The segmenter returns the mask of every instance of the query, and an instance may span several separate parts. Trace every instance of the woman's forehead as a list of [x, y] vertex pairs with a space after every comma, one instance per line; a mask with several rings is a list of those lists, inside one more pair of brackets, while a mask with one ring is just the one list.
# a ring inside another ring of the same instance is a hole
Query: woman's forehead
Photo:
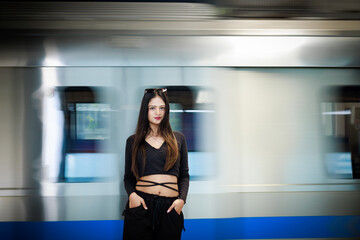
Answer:
[[165, 105], [165, 103], [161, 97], [157, 96], [155, 97], [150, 100], [148, 105], [154, 105], [156, 106]]

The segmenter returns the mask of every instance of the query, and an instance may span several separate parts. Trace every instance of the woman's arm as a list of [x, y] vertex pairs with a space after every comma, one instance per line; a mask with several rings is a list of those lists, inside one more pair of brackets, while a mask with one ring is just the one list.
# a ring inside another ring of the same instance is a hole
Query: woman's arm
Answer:
[[180, 160], [180, 167], [178, 183], [179, 189], [179, 199], [182, 199], [185, 204], [187, 196], [189, 185], [189, 176], [188, 157], [188, 153], [186, 141], [185, 137], [182, 133], [181, 135], [181, 139]]
[[135, 191], [136, 185], [136, 178], [132, 172], [131, 170], [132, 160], [131, 158], [132, 154], [132, 145], [133, 141], [131, 135], [127, 140], [126, 144], [125, 157], [125, 167], [124, 182], [125, 188], [128, 194], [129, 198], [129, 208], [133, 208], [138, 206], [143, 205], [144, 209], [147, 209], [144, 199], [137, 195]]
[[134, 175], [131, 170], [132, 161], [131, 157], [132, 153], [132, 145], [133, 141], [131, 136], [127, 139], [126, 143], [125, 156], [125, 166], [124, 181], [124, 185], [128, 195], [130, 196], [131, 193], [135, 192], [136, 180], [135, 176]]
[[184, 205], [185, 204], [189, 186], [189, 176], [188, 157], [188, 153], [185, 136], [183, 134], [179, 133], [180, 137], [181, 137], [180, 154], [180, 167], [178, 183], [179, 191], [179, 197], [172, 204], [167, 211], [168, 213], [174, 208], [178, 214], [180, 214]]

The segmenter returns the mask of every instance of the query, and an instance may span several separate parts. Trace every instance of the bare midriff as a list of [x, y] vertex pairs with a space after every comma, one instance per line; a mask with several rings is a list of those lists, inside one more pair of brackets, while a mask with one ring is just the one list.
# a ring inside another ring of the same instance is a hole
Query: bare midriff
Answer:
[[[176, 184], [164, 184], [167, 186], [171, 187], [172, 189], [160, 185], [153, 185], [155, 184], [139, 181], [138, 181], [136, 186], [136, 190], [155, 195], [170, 197], [178, 197], [179, 194], [178, 191], [172, 190], [174, 189], [179, 190], [178, 189], [178, 185]], [[157, 183], [177, 183], [177, 177], [172, 175], [164, 174], [152, 174], [154, 175], [149, 175], [141, 177], [140, 180], [156, 182]], [[140, 186], [137, 185], [147, 185], [146, 187]]]

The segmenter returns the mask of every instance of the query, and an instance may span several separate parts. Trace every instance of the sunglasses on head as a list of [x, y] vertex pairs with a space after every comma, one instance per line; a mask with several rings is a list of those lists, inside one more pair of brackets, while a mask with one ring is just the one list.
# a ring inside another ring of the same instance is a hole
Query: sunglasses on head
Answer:
[[148, 88], [150, 89], [145, 89], [144, 91], [144, 95], [147, 93], [156, 92], [156, 91], [164, 93], [168, 92], [167, 91], [167, 89], [165, 88]]

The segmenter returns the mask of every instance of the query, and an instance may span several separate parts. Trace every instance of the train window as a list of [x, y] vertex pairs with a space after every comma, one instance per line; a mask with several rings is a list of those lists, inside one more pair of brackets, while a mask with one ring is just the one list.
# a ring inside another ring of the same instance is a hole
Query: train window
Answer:
[[81, 140], [109, 139], [110, 135], [109, 129], [110, 115], [110, 105], [102, 103], [75, 103], [75, 111], [70, 111], [75, 116], [70, 118], [75, 121], [70, 124], [71, 127], [72, 137]]
[[108, 95], [109, 90], [104, 88], [76, 87], [68, 87], [64, 88], [59, 88], [60, 94], [62, 101], [62, 107], [64, 114], [64, 128], [65, 134], [63, 155], [59, 179], [60, 181], [69, 182], [89, 182], [106, 180], [116, 176], [115, 165], [116, 167], [116, 159], [115, 154], [108, 151], [106, 147], [111, 139], [110, 123], [111, 121], [111, 108], [110, 103], [106, 102], [102, 95]]
[[208, 129], [214, 129], [213, 125], [215, 111], [212, 97], [212, 90], [201, 87], [175, 86], [161, 86], [168, 89], [167, 93], [170, 103], [170, 123], [174, 131], [182, 132], [186, 137], [189, 155], [190, 178], [192, 181], [197, 180], [204, 180], [214, 175], [215, 171], [214, 165], [215, 159], [213, 138], [214, 140], [216, 138], [211, 134], [216, 134]]
[[345, 87], [332, 87], [325, 90], [322, 96], [321, 110], [322, 112], [322, 125], [325, 138], [325, 158], [329, 175], [335, 178], [360, 178], [360, 149], [359, 145], [360, 131], [360, 86], [347, 86]]

